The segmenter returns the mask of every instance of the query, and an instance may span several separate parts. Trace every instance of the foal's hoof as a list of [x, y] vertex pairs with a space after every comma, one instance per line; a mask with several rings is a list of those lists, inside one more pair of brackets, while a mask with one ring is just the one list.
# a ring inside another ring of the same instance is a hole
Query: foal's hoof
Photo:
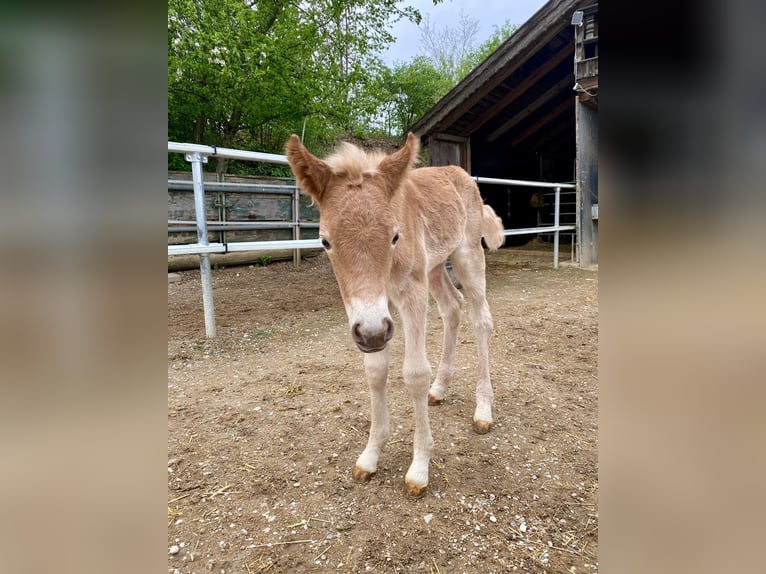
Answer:
[[405, 482], [403, 487], [405, 494], [409, 497], [414, 499], [421, 498], [425, 493], [427, 488], [427, 484], [423, 486], [411, 485]]
[[443, 399], [435, 397], [429, 391], [428, 398], [428, 404], [431, 406], [439, 405], [443, 403]]
[[357, 466], [354, 466], [352, 473], [352, 477], [355, 481], [362, 482], [369, 482], [375, 473], [376, 472], [371, 472], [361, 469]]
[[474, 431], [478, 434], [486, 434], [490, 431], [492, 423], [486, 421], [478, 420], [473, 420], [473, 425]]

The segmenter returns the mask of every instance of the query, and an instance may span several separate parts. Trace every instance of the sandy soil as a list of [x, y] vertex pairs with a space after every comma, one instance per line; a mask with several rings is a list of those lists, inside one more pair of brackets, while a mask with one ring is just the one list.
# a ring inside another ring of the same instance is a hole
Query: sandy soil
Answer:
[[[214, 270], [214, 287], [219, 338], [205, 340], [198, 271], [187, 271], [168, 286], [168, 572], [192, 573], [383, 572], [392, 573], [597, 572], [598, 509], [597, 446], [597, 273], [569, 266], [553, 271], [550, 254], [504, 249], [488, 256], [488, 297], [495, 323], [491, 354], [495, 425], [487, 436], [472, 432], [475, 347], [465, 304], [458, 348], [456, 375], [444, 404], [429, 409], [435, 446], [428, 491], [422, 499], [409, 500], [400, 488], [411, 458], [413, 419], [401, 378], [402, 339], [400, 327], [393, 341], [393, 367], [388, 381], [392, 434], [371, 483], [354, 483], [350, 470], [366, 442], [369, 408], [361, 355], [353, 345], [332, 271], [324, 254], [304, 261], [298, 271], [288, 262]], [[440, 355], [441, 323], [433, 300], [429, 312], [428, 354], [435, 371]]]

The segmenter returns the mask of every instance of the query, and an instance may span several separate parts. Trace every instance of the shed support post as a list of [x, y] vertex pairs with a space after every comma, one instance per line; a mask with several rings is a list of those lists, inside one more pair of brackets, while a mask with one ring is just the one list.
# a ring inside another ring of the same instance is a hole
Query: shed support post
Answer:
[[[207, 156], [198, 152], [185, 154], [186, 161], [190, 162], [192, 168], [197, 234], [198, 243], [202, 246], [209, 246], [207, 227], [204, 188], [204, 182], [202, 164], [207, 162]], [[209, 253], [200, 253], [200, 269], [206, 337], [211, 338], [216, 337], [216, 331], [211, 268]]]
[[597, 111], [582, 103], [579, 98], [576, 98], [577, 168], [576, 167], [577, 204], [578, 215], [577, 220], [578, 258], [580, 267], [586, 267], [598, 263], [598, 225], [593, 216], [593, 206], [598, 204], [598, 134]]

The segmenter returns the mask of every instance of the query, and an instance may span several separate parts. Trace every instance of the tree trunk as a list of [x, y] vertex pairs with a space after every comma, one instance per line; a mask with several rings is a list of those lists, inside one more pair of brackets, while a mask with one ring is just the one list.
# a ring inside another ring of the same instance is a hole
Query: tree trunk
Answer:
[[204, 130], [206, 122], [206, 118], [203, 116], [199, 116], [195, 119], [194, 130], [194, 144], [202, 144], [204, 136]]
[[[243, 111], [240, 106], [236, 106], [233, 111], [231, 118], [227, 121], [226, 126], [221, 138], [220, 147], [229, 148], [232, 146], [234, 139], [240, 128], [240, 123]], [[223, 181], [229, 162], [227, 158], [218, 157], [216, 160], [216, 167], [217, 181]]]

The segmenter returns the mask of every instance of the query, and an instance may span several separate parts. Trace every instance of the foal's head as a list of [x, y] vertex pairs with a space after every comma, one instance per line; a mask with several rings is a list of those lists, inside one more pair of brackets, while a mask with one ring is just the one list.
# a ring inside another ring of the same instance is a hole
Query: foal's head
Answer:
[[288, 160], [300, 187], [310, 195], [318, 206], [320, 217], [319, 236], [330, 259], [347, 312], [352, 338], [362, 352], [375, 352], [383, 350], [393, 334], [393, 325], [388, 308], [388, 283], [394, 254], [401, 231], [391, 202], [416, 159], [420, 143], [413, 134], [409, 134], [405, 146], [392, 155], [369, 154], [350, 144], [344, 144], [339, 152], [323, 161], [312, 155], [303, 145], [297, 135], [292, 135], [286, 147]]

